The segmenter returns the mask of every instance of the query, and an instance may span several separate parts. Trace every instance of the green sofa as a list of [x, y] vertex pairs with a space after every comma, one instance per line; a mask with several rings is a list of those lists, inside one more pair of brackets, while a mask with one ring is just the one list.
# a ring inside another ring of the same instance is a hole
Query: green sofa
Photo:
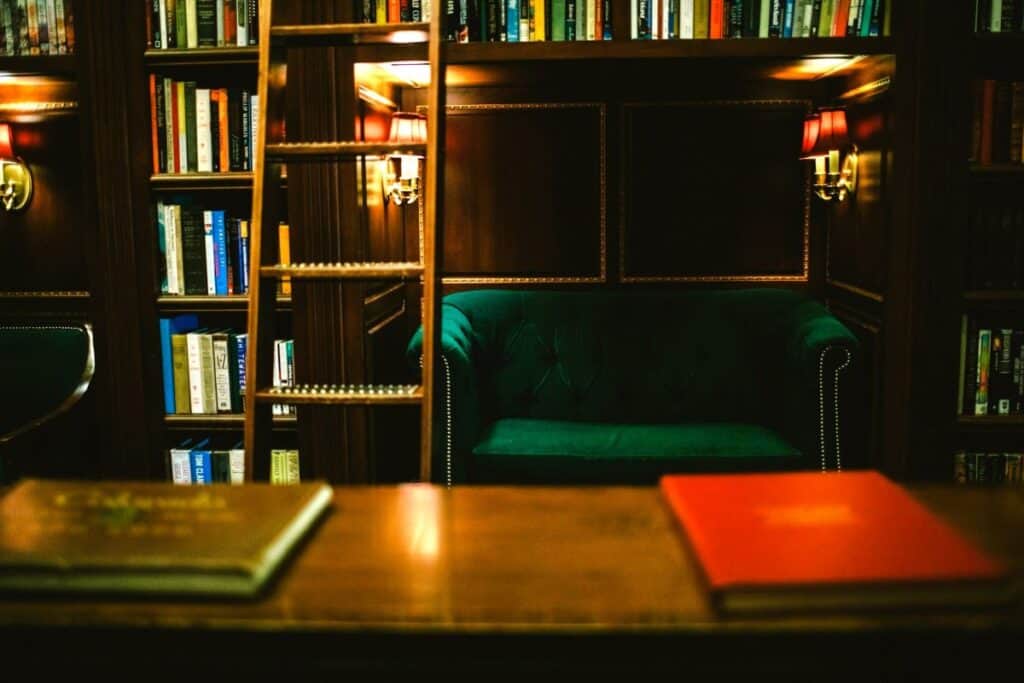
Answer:
[[[445, 296], [442, 307], [442, 401], [433, 472], [435, 481], [446, 483], [650, 483], [667, 472], [758, 471], [820, 468], [833, 470], [840, 465], [840, 397], [844, 392], [847, 369], [858, 353], [856, 338], [819, 303], [799, 293], [779, 288], [689, 292], [472, 290]], [[420, 367], [422, 329], [411, 340], [407, 352], [411, 366]]]

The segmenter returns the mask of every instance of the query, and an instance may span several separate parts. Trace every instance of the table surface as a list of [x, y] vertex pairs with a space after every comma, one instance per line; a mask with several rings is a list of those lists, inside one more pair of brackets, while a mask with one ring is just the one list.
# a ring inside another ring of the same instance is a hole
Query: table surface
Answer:
[[[336, 488], [331, 512], [287, 564], [266, 595], [257, 601], [0, 596], [0, 630], [15, 634], [101, 631], [222, 634], [254, 638], [259, 634], [344, 638], [361, 635], [479, 638], [590, 636], [688, 640], [789, 636], [870, 634], [945, 633], [956, 643], [961, 633], [993, 635], [1024, 633], [1024, 607], [981, 612], [865, 613], [739, 619], [716, 616], [702, 587], [698, 566], [657, 488], [460, 487], [453, 489], [415, 485]], [[1024, 576], [1024, 488], [987, 489], [947, 486], [910, 487], [913, 494], [989, 551], [1009, 562], [1018, 580]], [[773, 644], [771, 652], [792, 658], [802, 644], [788, 650]], [[242, 656], [252, 656], [261, 646], [246, 644]]]
[[[699, 568], [657, 489], [636, 487], [459, 487], [452, 489], [417, 484], [380, 487], [337, 487], [330, 513], [286, 565], [265, 596], [256, 601], [92, 598], [77, 596], [70, 600], [0, 596], [0, 624], [157, 625], [178, 628], [345, 629], [349, 628], [484, 631], [525, 629], [586, 631], [630, 629], [691, 630], [805, 626], [840, 629], [918, 621], [915, 615], [833, 615], [823, 618], [724, 619], [713, 612], [701, 583]], [[910, 487], [912, 493], [1024, 577], [1024, 488], [985, 489], [947, 486]], [[1020, 618], [1020, 609], [1013, 612], [928, 615], [934, 623], [1000, 624]]]

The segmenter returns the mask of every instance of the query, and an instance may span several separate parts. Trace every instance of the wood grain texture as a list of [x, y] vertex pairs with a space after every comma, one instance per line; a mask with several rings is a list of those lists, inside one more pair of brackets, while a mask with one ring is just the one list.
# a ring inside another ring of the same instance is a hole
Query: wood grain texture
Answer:
[[798, 157], [803, 119], [811, 104], [806, 100], [733, 100], [625, 105], [625, 159], [623, 173], [623, 216], [620, 261], [623, 281], [696, 280], [807, 280], [809, 212], [805, 170]]
[[[75, 667], [133, 667], [162, 652], [161, 667], [228, 667], [235, 671], [280, 671], [282, 657], [291, 673], [328, 669], [401, 669], [408, 666], [449, 671], [503, 667], [519, 670], [555, 668], [710, 672], [833, 673], [838, 658], [851, 677], [937, 670], [986, 672], [1016, 656], [1008, 641], [1024, 628], [1021, 605], [1009, 612], [851, 613], [738, 620], [719, 617], [709, 607], [697, 564], [656, 488], [443, 487], [407, 485], [398, 487], [336, 487], [332, 511], [261, 599], [255, 602], [49, 598], [8, 595], [0, 602], [0, 627], [10, 648], [7, 667], [59, 665], [62, 653], [75, 652]], [[1021, 491], [944, 486], [911, 489], [912, 493], [987, 550], [1006, 560], [1018, 578], [1024, 576], [1024, 500]], [[114, 660], [87, 648], [114, 634], [127, 646]], [[165, 657], [170, 643], [197, 648], [188, 659]], [[49, 658], [26, 655], [44, 643]], [[963, 662], [963, 646], [981, 657]]]

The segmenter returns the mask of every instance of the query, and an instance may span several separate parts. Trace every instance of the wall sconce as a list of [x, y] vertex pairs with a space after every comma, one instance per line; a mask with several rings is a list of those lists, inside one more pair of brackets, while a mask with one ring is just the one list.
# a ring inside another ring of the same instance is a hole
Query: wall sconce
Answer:
[[813, 159], [815, 163], [815, 173], [814, 190], [816, 195], [826, 201], [840, 201], [846, 198], [847, 194], [855, 192], [857, 180], [857, 149], [849, 140], [845, 109], [823, 109], [819, 113], [810, 115], [805, 121], [801, 154], [801, 159]]
[[[424, 157], [420, 154], [403, 153], [396, 151], [385, 158], [382, 176], [384, 185], [384, 196], [397, 205], [411, 204], [417, 201], [420, 189], [420, 163]], [[389, 142], [399, 145], [404, 144], [421, 144], [426, 142], [426, 117], [421, 114], [406, 112], [397, 112], [392, 115]]]
[[28, 167], [15, 153], [13, 149], [11, 129], [9, 123], [0, 123], [0, 198], [5, 209], [9, 211], [19, 210], [25, 207], [31, 198], [33, 185], [31, 172]]

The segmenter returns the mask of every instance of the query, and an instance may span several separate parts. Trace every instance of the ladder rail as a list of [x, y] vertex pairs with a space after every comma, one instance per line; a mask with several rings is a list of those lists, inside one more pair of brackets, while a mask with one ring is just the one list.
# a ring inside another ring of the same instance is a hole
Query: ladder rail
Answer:
[[[245, 476], [248, 481], [269, 479], [272, 430], [272, 405], [256, 400], [259, 388], [272, 383], [274, 318], [272, 314], [277, 294], [275, 282], [264, 282], [260, 267], [278, 263], [278, 245], [274, 238], [281, 213], [280, 163], [266, 163], [266, 142], [283, 142], [284, 93], [287, 50], [271, 45], [270, 36], [272, 12], [272, 1], [260, 3], [258, 97], [260, 102], [253, 167], [255, 172], [252, 200], [250, 247], [249, 304], [246, 370], [245, 422], [244, 429], [245, 457]], [[268, 129], [268, 121], [279, 122]]]
[[423, 331], [423, 363], [421, 384], [424, 398], [422, 404], [421, 419], [420, 479], [425, 482], [432, 481], [433, 449], [435, 418], [443, 408], [439, 403], [437, 390], [441, 371], [440, 354], [440, 307], [437, 301], [441, 286], [437, 258], [443, 251], [443, 231], [440, 227], [443, 216], [444, 178], [443, 142], [445, 138], [446, 72], [442, 42], [444, 13], [439, 8], [431, 16], [428, 53], [431, 77], [428, 89], [425, 213], [423, 243], [423, 299], [421, 316]]

